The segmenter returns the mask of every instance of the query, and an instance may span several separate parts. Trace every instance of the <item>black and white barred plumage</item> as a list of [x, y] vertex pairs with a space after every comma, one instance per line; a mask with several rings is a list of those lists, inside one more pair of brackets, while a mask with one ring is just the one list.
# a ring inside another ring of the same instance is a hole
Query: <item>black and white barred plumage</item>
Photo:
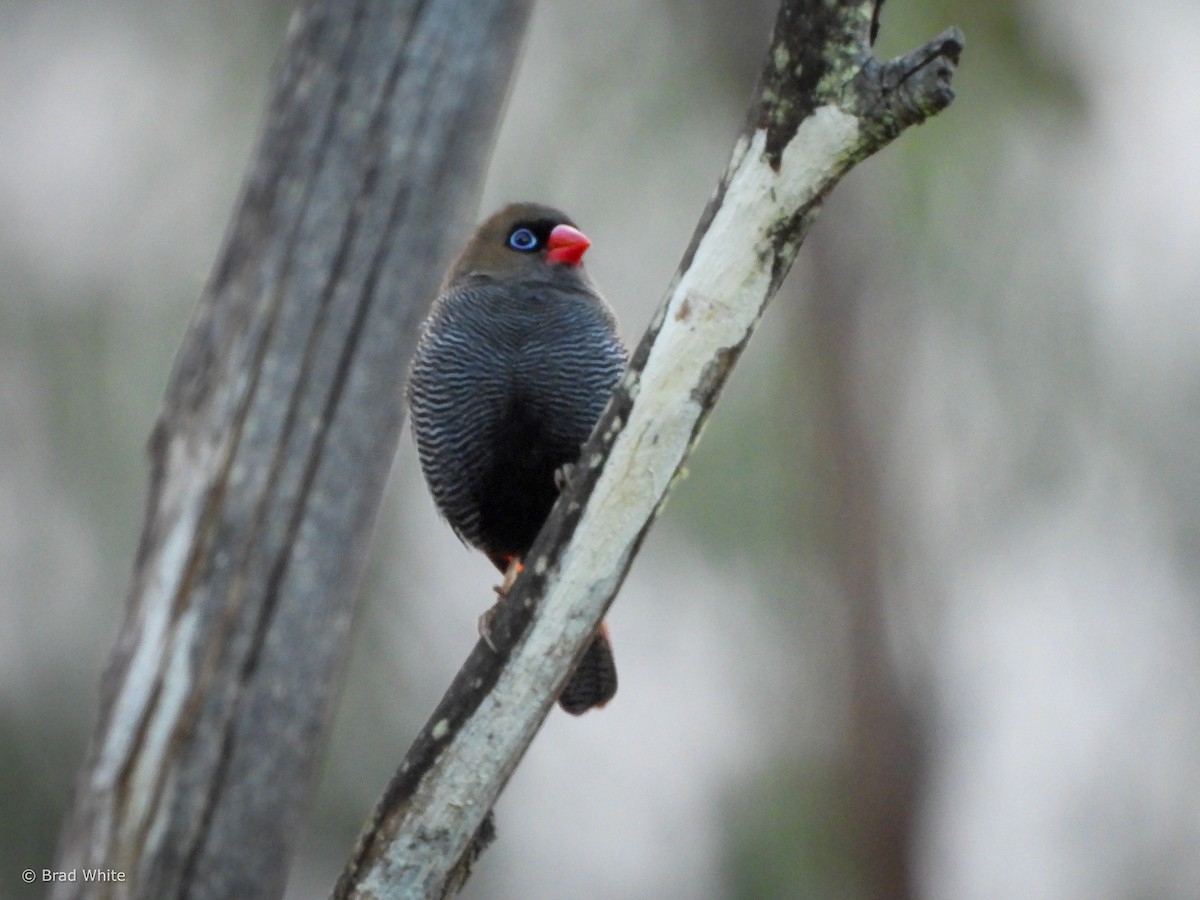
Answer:
[[[525, 557], [557, 498], [556, 471], [576, 460], [627, 363], [613, 315], [579, 263], [588, 242], [561, 212], [532, 204], [515, 204], [485, 221], [451, 270], [425, 324], [410, 370], [408, 389], [412, 425], [421, 465], [437, 507], [463, 541], [484, 551], [501, 570]], [[607, 702], [616, 690], [616, 671], [603, 626], [559, 700], [573, 714]]]
[[575, 460], [627, 363], [611, 312], [576, 270], [562, 268], [539, 279], [525, 279], [516, 285], [476, 276], [442, 294], [434, 306], [415, 355], [409, 385], [412, 418], [421, 464], [437, 506], [463, 540], [495, 558], [524, 556], [556, 499], [555, 470]]

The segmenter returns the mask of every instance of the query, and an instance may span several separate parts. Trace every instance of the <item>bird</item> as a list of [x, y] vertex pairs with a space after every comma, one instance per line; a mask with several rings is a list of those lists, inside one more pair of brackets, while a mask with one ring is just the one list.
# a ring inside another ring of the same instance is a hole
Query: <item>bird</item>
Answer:
[[[438, 510], [464, 543], [480, 550], [505, 576], [499, 604], [554, 505], [564, 475], [575, 462], [629, 361], [614, 314], [582, 266], [590, 241], [562, 211], [540, 204], [523, 202], [506, 205], [480, 225], [447, 272], [421, 331], [409, 372], [406, 395], [421, 468]], [[558, 698], [561, 708], [575, 716], [605, 705], [616, 694], [616, 669], [606, 625], [602, 623]], [[487, 638], [485, 612], [480, 631]]]

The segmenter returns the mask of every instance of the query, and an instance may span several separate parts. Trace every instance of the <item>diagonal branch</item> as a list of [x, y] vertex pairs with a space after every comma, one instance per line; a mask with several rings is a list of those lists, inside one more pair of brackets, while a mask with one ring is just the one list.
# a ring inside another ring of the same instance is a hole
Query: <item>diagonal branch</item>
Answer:
[[950, 83], [964, 40], [955, 28], [899, 59], [881, 63], [870, 54], [869, 37], [878, 4], [869, 0], [783, 0], [745, 132], [683, 258], [680, 269], [528, 558], [525, 569], [491, 624], [496, 651], [479, 642], [392, 780], [335, 891], [335, 897], [436, 896], [452, 888], [482, 846], [475, 836], [482, 824], [490, 832], [489, 812], [618, 590], [643, 539], [696, 441], [726, 379], [791, 264], [826, 195], [850, 168], [952, 102]]

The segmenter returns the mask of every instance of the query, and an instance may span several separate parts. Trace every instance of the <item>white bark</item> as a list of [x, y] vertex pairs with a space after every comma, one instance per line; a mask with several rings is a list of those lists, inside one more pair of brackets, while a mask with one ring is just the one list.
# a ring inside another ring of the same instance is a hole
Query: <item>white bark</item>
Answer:
[[[462, 865], [479, 852], [476, 833], [546, 715], [618, 589], [642, 539], [694, 445], [722, 384], [796, 253], [822, 199], [847, 170], [904, 129], [949, 104], [948, 80], [961, 46], [961, 36], [951, 31], [915, 54], [883, 67], [869, 56], [866, 39], [873, 3], [833, 3], [784, 2], [758, 100], [756, 126], [740, 139], [700, 235], [572, 474], [571, 479], [492, 626], [499, 657], [479, 645], [400, 769], [335, 892], [338, 897], [375, 898], [437, 896], [464, 876]], [[830, 46], [809, 48], [794, 28], [796, 18], [832, 20]], [[828, 73], [805, 97], [788, 94], [816, 59]]]

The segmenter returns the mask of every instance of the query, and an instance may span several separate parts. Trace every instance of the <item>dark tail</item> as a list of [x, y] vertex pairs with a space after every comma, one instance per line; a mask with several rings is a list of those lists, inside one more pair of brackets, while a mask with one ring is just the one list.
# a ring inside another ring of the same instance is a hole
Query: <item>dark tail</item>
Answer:
[[605, 706], [615, 695], [617, 688], [617, 676], [614, 657], [605, 624], [601, 623], [598, 631], [560, 695], [559, 703], [564, 710], [573, 715], [580, 715], [592, 708]]

